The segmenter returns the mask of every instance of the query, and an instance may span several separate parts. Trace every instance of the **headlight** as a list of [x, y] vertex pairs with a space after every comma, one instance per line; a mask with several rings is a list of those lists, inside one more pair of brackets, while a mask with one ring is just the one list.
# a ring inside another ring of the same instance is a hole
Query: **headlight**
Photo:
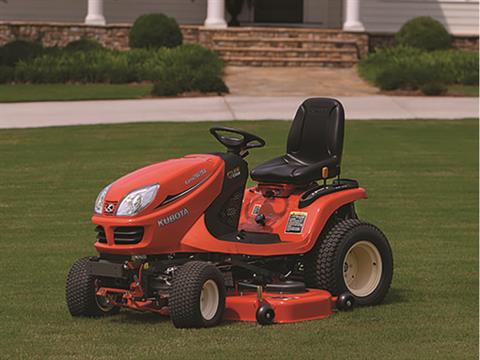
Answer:
[[100, 214], [102, 213], [103, 204], [105, 199], [106, 194], [108, 191], [111, 185], [111, 184], [107, 186], [98, 194], [98, 195], [95, 202], [95, 206], [94, 209], [95, 213]]
[[133, 191], [128, 194], [121, 202], [117, 210], [116, 216], [132, 216], [136, 214], [146, 207], [152, 202], [156, 195], [158, 189], [160, 185], [156, 184], [139, 189]]

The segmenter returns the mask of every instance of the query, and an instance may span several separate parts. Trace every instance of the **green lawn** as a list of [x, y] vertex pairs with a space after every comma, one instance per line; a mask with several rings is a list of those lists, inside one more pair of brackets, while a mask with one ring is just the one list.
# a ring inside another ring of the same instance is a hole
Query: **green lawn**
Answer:
[[[89, 219], [97, 192], [107, 183], [129, 171], [153, 162], [189, 153], [217, 151], [220, 147], [207, 132], [211, 123], [168, 124], [163, 123], [65, 127], [19, 130], [0, 130], [0, 254], [0, 270], [3, 280], [0, 314], [0, 359], [225, 359], [478, 359], [478, 120], [456, 121], [361, 121], [347, 123], [342, 176], [358, 179], [369, 191], [369, 199], [360, 201], [357, 208], [360, 216], [380, 226], [390, 239], [394, 251], [395, 271], [392, 288], [383, 305], [339, 314], [327, 319], [294, 324], [263, 327], [248, 323], [227, 323], [214, 329], [176, 330], [167, 319], [154, 315], [124, 311], [117, 317], [101, 319], [72, 319], [68, 313], [64, 298], [65, 276], [70, 266], [77, 258], [94, 253], [94, 231]], [[252, 150], [249, 159], [252, 165], [284, 152], [289, 122], [231, 122], [226, 124], [259, 134], [267, 139], [268, 148]]]
[[450, 85], [449, 87], [448, 85], [448, 90], [447, 95], [464, 96], [478, 97], [479, 95], [479, 86], [477, 85]]
[[145, 97], [150, 95], [152, 85], [144, 84], [140, 85], [136, 84], [34, 84], [27, 84], [5, 85], [0, 85], [0, 102], [17, 102], [40, 101], [57, 101], [80, 100], [120, 99], [132, 99]]

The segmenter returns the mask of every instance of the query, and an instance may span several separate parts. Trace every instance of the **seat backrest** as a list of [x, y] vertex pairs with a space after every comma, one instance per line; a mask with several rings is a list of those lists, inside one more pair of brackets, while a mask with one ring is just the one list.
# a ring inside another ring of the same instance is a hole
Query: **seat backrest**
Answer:
[[336, 176], [339, 170], [343, 146], [345, 114], [342, 104], [337, 100], [329, 98], [309, 98], [303, 102], [297, 111], [288, 136], [287, 147], [287, 153], [302, 161], [306, 162], [310, 164], [327, 160], [331, 160], [333, 167], [338, 171], [330, 171], [328, 177]]

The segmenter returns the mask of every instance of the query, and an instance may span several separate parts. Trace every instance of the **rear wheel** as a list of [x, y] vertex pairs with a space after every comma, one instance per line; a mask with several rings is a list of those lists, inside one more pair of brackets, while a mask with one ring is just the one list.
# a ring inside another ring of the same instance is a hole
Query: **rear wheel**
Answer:
[[88, 274], [87, 265], [90, 257], [80, 259], [75, 262], [68, 273], [66, 287], [66, 300], [69, 311], [72, 316], [86, 316], [93, 317], [113, 315], [118, 313], [120, 309], [110, 303], [106, 298], [97, 296], [96, 294], [98, 282], [94, 277]]
[[393, 274], [393, 259], [391, 249], [386, 237], [377, 227], [357, 219], [341, 220], [331, 228], [312, 252], [306, 256], [305, 272], [311, 286], [327, 290], [334, 295], [349, 293], [354, 297], [356, 305], [374, 305], [380, 303], [386, 295], [390, 286]]
[[222, 320], [225, 307], [225, 288], [223, 275], [215, 266], [205, 262], [197, 261], [193, 261], [187, 263], [179, 268], [174, 274], [171, 292], [169, 302], [170, 313], [173, 324], [178, 328], [188, 328], [211, 327], [219, 324]]

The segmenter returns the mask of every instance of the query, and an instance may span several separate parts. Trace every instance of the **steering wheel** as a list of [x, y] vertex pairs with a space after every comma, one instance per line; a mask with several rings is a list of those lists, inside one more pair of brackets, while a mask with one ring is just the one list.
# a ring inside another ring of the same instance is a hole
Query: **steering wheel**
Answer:
[[265, 146], [265, 140], [257, 136], [241, 130], [232, 128], [224, 127], [210, 127], [210, 133], [223, 145], [227, 148], [228, 152], [234, 153], [238, 155], [243, 151], [253, 148], [259, 148]]

